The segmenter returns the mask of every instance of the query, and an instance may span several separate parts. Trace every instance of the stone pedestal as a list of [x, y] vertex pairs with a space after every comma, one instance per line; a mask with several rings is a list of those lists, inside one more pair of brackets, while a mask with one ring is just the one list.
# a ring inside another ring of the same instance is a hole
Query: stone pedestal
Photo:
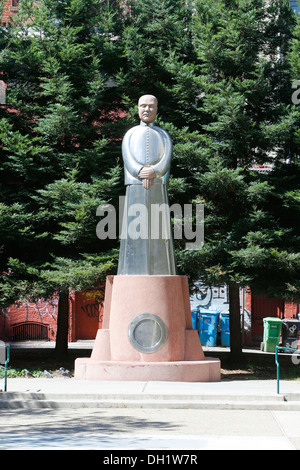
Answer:
[[199, 338], [198, 332], [192, 328], [192, 322], [187, 278], [183, 276], [118, 275], [108, 277], [106, 283], [103, 328], [98, 331], [92, 353], [90, 358], [78, 358], [75, 362], [75, 378], [79, 379], [113, 381], [170, 381], [199, 382], [220, 381], [220, 360], [212, 358], [205, 358]]

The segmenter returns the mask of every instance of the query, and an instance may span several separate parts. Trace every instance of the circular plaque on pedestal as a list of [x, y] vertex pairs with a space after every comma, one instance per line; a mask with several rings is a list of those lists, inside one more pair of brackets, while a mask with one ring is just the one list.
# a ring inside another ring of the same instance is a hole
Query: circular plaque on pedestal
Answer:
[[154, 314], [148, 313], [143, 314], [139, 315], [133, 319], [129, 326], [128, 333], [129, 340], [133, 347], [140, 352], [147, 353], [151, 353], [155, 352], [161, 348], [166, 341], [167, 337], [167, 328], [165, 324], [161, 318]]

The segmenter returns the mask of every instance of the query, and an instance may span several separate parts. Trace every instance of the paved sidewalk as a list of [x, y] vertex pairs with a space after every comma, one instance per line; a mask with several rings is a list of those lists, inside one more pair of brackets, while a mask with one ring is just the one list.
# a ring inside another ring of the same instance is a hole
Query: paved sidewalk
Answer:
[[[173, 394], [200, 395], [204, 393], [209, 393], [213, 395], [222, 395], [227, 393], [250, 395], [272, 394], [276, 395], [277, 389], [277, 380], [222, 380], [219, 382], [167, 382], [161, 381], [153, 382], [121, 381], [123, 382], [111, 381], [96, 381], [78, 380], [74, 378], [25, 378], [7, 378], [7, 392], [29, 392], [74, 394], [79, 393], [89, 394], [96, 393], [118, 394], [123, 393], [130, 393], [141, 394], [150, 393]], [[296, 393], [300, 395], [300, 381], [294, 380], [290, 381], [286, 380], [280, 380], [280, 393]], [[0, 389], [3, 388], [3, 378], [0, 382]]]
[[[225, 380], [213, 383], [150, 382], [110, 382], [77, 380], [73, 378], [7, 378], [7, 392], [0, 392], [0, 449], [10, 450], [23, 449], [72, 449], [133, 451], [142, 449], [179, 451], [186, 450], [300, 450], [300, 381], [290, 381], [280, 380], [280, 392], [278, 396], [276, 377], [272, 380]], [[87, 344], [73, 345], [75, 349], [93, 347]], [[0, 390], [4, 385], [4, 381], [0, 379]], [[261, 354], [258, 350], [249, 354]]]
[[[224, 449], [239, 450], [300, 450], [300, 411], [291, 411], [287, 408], [276, 408], [290, 404], [282, 400], [284, 396], [293, 397], [297, 400], [300, 395], [300, 381], [281, 381], [281, 393], [279, 397], [276, 392], [276, 380], [266, 381], [223, 381], [216, 383], [135, 382], [106, 382], [77, 380], [73, 378], [53, 378], [7, 379], [7, 392], [0, 393], [0, 403], [6, 396], [11, 404], [19, 397], [22, 406], [2, 408], [0, 412], [0, 449], [45, 449], [148, 450], [220, 450]], [[37, 402], [40, 398], [49, 400], [44, 407], [26, 405], [27, 396], [30, 403]], [[240, 401], [246, 405], [236, 409], [232, 406]], [[193, 408], [193, 403], [209, 405]], [[91, 405], [87, 405], [88, 400], [94, 400]], [[263, 402], [268, 407], [259, 408]], [[77, 406], [71, 404], [78, 399]], [[108, 406], [105, 400], [110, 400]]]

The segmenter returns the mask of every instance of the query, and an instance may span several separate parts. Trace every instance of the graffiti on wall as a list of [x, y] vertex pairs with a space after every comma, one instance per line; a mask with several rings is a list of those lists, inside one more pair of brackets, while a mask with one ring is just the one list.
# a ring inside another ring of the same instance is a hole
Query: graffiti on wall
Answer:
[[38, 300], [35, 302], [25, 302], [18, 304], [13, 305], [5, 309], [6, 314], [8, 315], [13, 324], [16, 316], [16, 321], [20, 321], [22, 316], [22, 321], [33, 321], [34, 319], [40, 321], [41, 323], [48, 322], [51, 320], [57, 320], [58, 299], [54, 298], [51, 302], [43, 300]]
[[35, 302], [23, 302], [12, 305], [2, 310], [0, 316], [0, 338], [12, 339], [13, 335], [13, 329], [14, 325], [24, 322], [36, 322], [40, 324], [48, 326], [50, 335], [52, 338], [54, 335], [56, 330], [58, 307], [58, 298], [54, 297], [53, 299], [46, 301], [42, 299]]
[[198, 307], [207, 309], [208, 308], [216, 309], [223, 312], [228, 312], [229, 307], [228, 292], [228, 286], [224, 285], [215, 287], [210, 287], [198, 284], [198, 292], [190, 298], [191, 306], [192, 309]]
[[98, 321], [101, 322], [103, 321], [103, 314], [101, 313], [102, 303], [101, 303], [95, 302], [97, 303], [86, 304], [81, 306], [82, 311], [86, 314], [88, 318], [98, 318]]

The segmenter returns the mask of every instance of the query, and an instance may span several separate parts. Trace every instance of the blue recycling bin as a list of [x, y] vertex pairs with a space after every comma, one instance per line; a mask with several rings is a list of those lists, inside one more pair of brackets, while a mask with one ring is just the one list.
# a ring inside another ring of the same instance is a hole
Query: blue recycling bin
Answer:
[[221, 346], [224, 347], [229, 347], [230, 345], [230, 332], [229, 317], [229, 313], [220, 312], [221, 334]]
[[213, 347], [216, 346], [217, 338], [217, 332], [219, 317], [219, 312], [211, 310], [206, 310], [200, 309], [199, 314], [198, 330], [200, 339], [202, 346], [209, 346]]
[[191, 310], [192, 317], [192, 321], [193, 329], [199, 330], [198, 329], [199, 314], [199, 310], [198, 308]]

